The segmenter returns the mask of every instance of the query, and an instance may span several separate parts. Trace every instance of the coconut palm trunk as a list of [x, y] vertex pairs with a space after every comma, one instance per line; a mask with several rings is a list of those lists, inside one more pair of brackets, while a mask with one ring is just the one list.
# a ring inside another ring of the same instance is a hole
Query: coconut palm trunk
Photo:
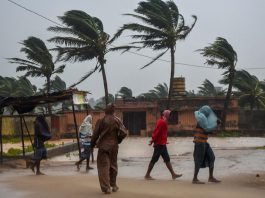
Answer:
[[170, 50], [171, 56], [171, 69], [170, 80], [169, 91], [167, 105], [167, 109], [170, 109], [172, 95], [173, 89], [173, 82], [175, 70], [175, 50], [173, 46], [172, 46]]
[[254, 128], [253, 122], [254, 112], [253, 114], [254, 107], [254, 103], [253, 101], [250, 105], [250, 121], [249, 124], [250, 122], [249, 127], [252, 131]]
[[111, 43], [109, 34], [104, 31], [103, 23], [99, 18], [91, 16], [87, 13], [83, 11], [79, 10], [72, 10], [65, 12], [63, 16], [58, 16], [59, 20], [65, 25], [62, 28], [61, 26], [49, 27], [48, 30], [65, 35], [61, 36], [56, 36], [48, 40], [60, 45], [53, 49], [59, 52], [58, 56], [60, 61], [70, 61], [79, 62], [90, 61], [96, 59], [96, 64], [94, 68], [89, 71], [77, 82], [69, 87], [74, 87], [82, 82], [88, 78], [94, 73], [98, 71], [102, 72], [102, 76], [103, 80], [105, 97], [105, 103], [108, 104], [110, 100], [108, 92], [108, 87], [106, 74], [105, 67], [106, 63], [105, 56], [108, 52], [115, 50], [109, 47]]
[[[51, 83], [50, 75], [49, 77], [48, 75], [46, 79], [47, 81], [47, 92], [46, 92], [48, 97], [49, 94], [50, 92], [51, 87], [50, 89]], [[52, 107], [50, 103], [48, 103], [48, 114], [51, 115], [52, 113]]]
[[227, 112], [231, 96], [233, 83], [234, 81], [235, 73], [235, 69], [237, 61], [237, 54], [234, 50], [232, 46], [227, 42], [227, 40], [221, 37], [217, 37], [216, 41], [208, 46], [207, 46], [202, 49], [197, 50], [200, 51], [203, 56], [206, 57], [206, 63], [209, 65], [214, 66], [214, 65], [218, 66], [218, 68], [222, 69], [226, 69], [226, 70], [223, 74], [228, 80], [229, 84], [225, 99], [224, 106], [221, 119], [222, 123], [221, 127], [223, 130], [225, 129], [226, 119]]
[[106, 74], [105, 70], [104, 63], [101, 63], [102, 74], [104, 87], [105, 97], [105, 104], [107, 105], [109, 103], [109, 99], [108, 94], [109, 96], [108, 91], [108, 87]]
[[144, 65], [141, 69], [148, 67], [160, 58], [170, 50], [171, 56], [171, 70], [169, 86], [169, 93], [167, 99], [166, 107], [170, 109], [170, 104], [172, 96], [172, 85], [174, 76], [175, 66], [175, 59], [174, 57], [176, 44], [181, 40], [185, 40], [192, 30], [198, 18], [194, 15], [192, 16], [193, 22], [190, 26], [186, 25], [183, 15], [179, 13], [177, 5], [171, 0], [166, 1], [160, 0], [148, 0], [144, 1], [140, 1], [137, 8], [135, 9], [133, 14], [128, 13], [124, 15], [134, 17], [135, 22], [124, 24], [117, 32], [114, 36], [114, 38], [118, 38], [126, 30], [132, 31], [135, 33], [129, 36], [135, 41], [126, 46], [120, 47], [120, 49], [124, 49], [126, 51], [130, 49], [137, 48], [138, 50], [146, 48], [150, 48], [155, 51], [159, 51], [161, 52], [148, 63]]
[[[52, 55], [49, 51], [44, 42], [40, 39], [32, 36], [25, 40], [21, 43], [23, 46], [20, 51], [24, 53], [26, 57], [26, 59], [18, 58], [8, 58], [9, 62], [12, 63], [17, 64], [19, 65], [16, 70], [18, 72], [27, 72], [23, 75], [26, 77], [30, 76], [33, 77], [45, 77], [46, 79], [46, 83], [45, 87], [48, 95], [49, 92], [50, 94], [51, 79], [52, 75], [56, 74], [63, 73], [65, 66], [66, 65], [62, 65], [58, 67], [55, 67], [55, 62], [57, 61], [53, 61], [53, 59]], [[51, 108], [49, 104], [48, 107], [48, 113], [51, 114]]]
[[227, 112], [231, 96], [233, 83], [234, 76], [234, 72], [235, 71], [231, 72], [229, 76], [230, 76], [229, 78], [230, 80], [227, 93], [226, 96], [224, 104], [224, 106], [222, 114], [222, 119], [221, 117], [222, 123], [221, 127], [224, 131], [226, 126], [226, 122]]

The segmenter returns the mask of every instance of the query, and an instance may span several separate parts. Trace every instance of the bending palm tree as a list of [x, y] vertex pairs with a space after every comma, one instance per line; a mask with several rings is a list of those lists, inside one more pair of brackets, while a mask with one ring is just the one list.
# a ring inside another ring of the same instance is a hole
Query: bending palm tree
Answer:
[[144, 93], [138, 96], [138, 98], [154, 99], [158, 99], [158, 98], [162, 99], [167, 97], [168, 95], [168, 87], [166, 83], [161, 84], [160, 82], [155, 88], [154, 86], [154, 89], [148, 91], [150, 92]]
[[207, 79], [206, 78], [204, 82], [203, 82], [202, 86], [198, 87], [199, 89], [198, 94], [205, 96], [224, 96], [225, 92], [224, 90], [220, 90], [220, 91], [216, 89], [216, 87]]
[[161, 53], [150, 62], [142, 67], [142, 69], [150, 65], [165, 54], [169, 49], [171, 56], [171, 69], [169, 90], [168, 97], [168, 102], [167, 106], [169, 109], [172, 92], [172, 82], [174, 77], [175, 69], [175, 50], [177, 41], [184, 40], [192, 30], [197, 20], [197, 17], [193, 15], [194, 20], [193, 24], [189, 28], [185, 23], [184, 17], [180, 14], [177, 7], [173, 1], [150, 0], [139, 2], [137, 9], [134, 10], [136, 14], [124, 14], [130, 16], [131, 16], [143, 22], [143, 24], [139, 23], [132, 23], [124, 24], [118, 31], [115, 35], [114, 39], [120, 36], [125, 30], [130, 30], [138, 33], [131, 36], [134, 39], [139, 39], [138, 41], [132, 42], [130, 46], [124, 46], [116, 49], [122, 49], [129, 50], [137, 45], [141, 45], [137, 48], [141, 49], [144, 48], [151, 48], [156, 51], [163, 50], [163, 52]]
[[224, 103], [224, 107], [222, 115], [222, 128], [225, 129], [225, 124], [227, 111], [232, 91], [233, 81], [234, 81], [235, 69], [237, 61], [237, 54], [234, 50], [232, 46], [228, 43], [226, 39], [219, 37], [218, 37], [214, 43], [204, 48], [199, 50], [204, 57], [207, 57], [206, 62], [209, 65], [214, 66], [214, 65], [218, 66], [218, 68], [222, 69], [226, 69], [226, 71], [222, 75], [226, 76], [229, 82], [228, 85], [228, 89], [226, 94], [226, 98]]
[[0, 96], [9, 97], [18, 97], [31, 96], [35, 95], [37, 90], [36, 86], [32, 85], [30, 81], [25, 77], [19, 77], [19, 79], [18, 80], [14, 78], [0, 76]]
[[[251, 109], [250, 115], [252, 121], [253, 118], [253, 109], [256, 107], [258, 110], [260, 107], [265, 108], [265, 83], [261, 81], [255, 76], [250, 74], [246, 71], [244, 70], [240, 70], [242, 71], [236, 71], [235, 73], [235, 77], [233, 87], [240, 91], [239, 94], [239, 104], [244, 107], [247, 106]], [[225, 84], [229, 83], [227, 79], [223, 79], [219, 82]]]
[[253, 110], [256, 106], [257, 109], [264, 108], [265, 108], [265, 83], [261, 81], [255, 76], [250, 74], [246, 71], [244, 70], [240, 70], [242, 71], [236, 71], [235, 76], [234, 87], [240, 91], [239, 102], [240, 106], [244, 106], [242, 107], [248, 106], [250, 109], [250, 119], [251, 123], [250, 127], [254, 129], [253, 120]]
[[[61, 73], [64, 71], [65, 65], [62, 65], [57, 68], [55, 68], [55, 62], [53, 62], [52, 57], [44, 42], [40, 39], [35, 37], [30, 37], [26, 40], [24, 40], [21, 44], [25, 47], [22, 47], [20, 51], [26, 54], [26, 59], [16, 58], [8, 58], [8, 59], [10, 63], [14, 63], [19, 65], [16, 70], [17, 72], [22, 71], [27, 72], [23, 75], [26, 77], [30, 76], [31, 77], [45, 77], [46, 79], [46, 94], [50, 93], [51, 77], [52, 75], [57, 73]], [[49, 107], [49, 114], [51, 114], [51, 110]]]
[[66, 83], [58, 76], [57, 75], [54, 79], [54, 80], [51, 81], [51, 90], [55, 92], [60, 91], [66, 90]]
[[[25, 77], [19, 77], [19, 79], [12, 78], [8, 77], [4, 77], [0, 76], [0, 98], [3, 97], [21, 97], [32, 96], [36, 94], [37, 88], [37, 87], [31, 84], [29, 80]], [[5, 107], [7, 111], [13, 114], [14, 110], [12, 107]], [[1, 115], [1, 111], [0, 113]]]
[[[97, 102], [95, 106], [94, 105], [94, 109], [99, 110], [104, 110], [105, 109], [105, 105], [104, 101], [106, 101], [105, 96], [104, 96], [100, 98], [95, 102]], [[108, 95], [109, 101], [109, 102], [113, 103], [115, 99], [113, 95], [111, 94]]]
[[123, 98], [128, 99], [133, 98], [132, 91], [130, 88], [126, 87], [120, 87], [122, 88], [118, 91], [117, 96], [119, 96]]
[[87, 73], [76, 83], [71, 86], [72, 87], [77, 85], [83, 81], [96, 71], [98, 70], [102, 72], [105, 94], [105, 104], [109, 103], [108, 92], [108, 88], [106, 75], [105, 70], [105, 62], [106, 64], [105, 55], [111, 50], [107, 48], [110, 43], [109, 39], [109, 35], [104, 31], [102, 22], [97, 18], [93, 17], [82, 11], [76, 10], [67, 11], [63, 16], [58, 17], [59, 19], [65, 26], [61, 26], [49, 27], [48, 30], [69, 35], [67, 36], [57, 36], [48, 40], [60, 45], [55, 48], [59, 53], [57, 58], [61, 61], [66, 61], [81, 62], [89, 60], [96, 59], [97, 61], [96, 66], [92, 70]]

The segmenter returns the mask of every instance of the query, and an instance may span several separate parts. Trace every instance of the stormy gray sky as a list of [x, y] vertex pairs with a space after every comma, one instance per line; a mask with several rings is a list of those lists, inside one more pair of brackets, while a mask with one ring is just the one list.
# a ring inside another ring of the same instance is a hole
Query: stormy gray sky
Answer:
[[[181, 14], [184, 15], [187, 24], [191, 24], [192, 20], [191, 15], [197, 15], [198, 19], [197, 23], [192, 31], [185, 41], [182, 41], [177, 44], [175, 57], [177, 63], [184, 63], [194, 65], [204, 66], [205, 59], [195, 50], [202, 48], [215, 41], [216, 37], [222, 37], [228, 40], [238, 55], [237, 69], [245, 69], [250, 73], [257, 76], [261, 80], [265, 79], [265, 25], [264, 21], [265, 17], [265, 0], [174, 0], [178, 7]], [[7, 0], [0, 0], [0, 76], [11, 76], [15, 77], [23, 74], [22, 72], [16, 73], [16, 65], [8, 63], [8, 61], [4, 58], [17, 57], [25, 58], [20, 51], [21, 46], [19, 42], [26, 39], [30, 36], [38, 37], [45, 41], [56, 34], [47, 31], [48, 26], [54, 26], [55, 24], [21, 8], [13, 4]], [[62, 16], [64, 12], [74, 9], [82, 10], [93, 16], [97, 17], [102, 20], [106, 32], [112, 36], [122, 24], [135, 21], [131, 17], [120, 15], [126, 13], [132, 13], [137, 6], [139, 0], [12, 0], [54, 21], [60, 23], [56, 16]], [[161, 61], [158, 61], [144, 70], [140, 70], [140, 67], [147, 63], [151, 59], [131, 53], [120, 54], [118, 51], [107, 55], [106, 71], [110, 93], [115, 94], [122, 86], [126, 86], [132, 89], [134, 97], [155, 87], [159, 83], [165, 82], [169, 84], [170, 68], [170, 63]], [[219, 87], [218, 81], [221, 77], [223, 71], [211, 68], [194, 67], [185, 65], [177, 64], [175, 71], [175, 76], [182, 76], [186, 78], [186, 90], [196, 90], [206, 78]], [[85, 62], [81, 63], [66, 63], [67, 66], [64, 73], [59, 76], [66, 82], [68, 86], [77, 81], [88, 71], [94, 67], [95, 62]], [[94, 75], [76, 87], [79, 89], [89, 91], [93, 94], [90, 96], [96, 99], [104, 95], [102, 79], [101, 73], [92, 74]], [[131, 41], [127, 34], [121, 37], [114, 45], [126, 44]], [[154, 57], [159, 53], [149, 50], [141, 50], [140, 54]], [[35, 78], [30, 80], [40, 88], [43, 84], [45, 79]], [[168, 53], [161, 58], [165, 60], [170, 60], [170, 54]], [[50, 49], [55, 46], [51, 43], [45, 42]]]

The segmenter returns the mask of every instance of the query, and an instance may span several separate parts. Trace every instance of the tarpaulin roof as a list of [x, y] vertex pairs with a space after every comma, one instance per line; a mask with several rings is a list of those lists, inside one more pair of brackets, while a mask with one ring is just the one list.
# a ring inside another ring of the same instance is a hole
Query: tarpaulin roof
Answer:
[[37, 105], [45, 104], [49, 103], [53, 103], [66, 100], [71, 100], [74, 93], [75, 94], [84, 94], [89, 93], [84, 91], [79, 91], [75, 89], [69, 89], [71, 90], [66, 90], [43, 95], [32, 96], [26, 97], [8, 97], [0, 96], [0, 109], [7, 106], [13, 106], [18, 112], [19, 113], [24, 113], [32, 111]]

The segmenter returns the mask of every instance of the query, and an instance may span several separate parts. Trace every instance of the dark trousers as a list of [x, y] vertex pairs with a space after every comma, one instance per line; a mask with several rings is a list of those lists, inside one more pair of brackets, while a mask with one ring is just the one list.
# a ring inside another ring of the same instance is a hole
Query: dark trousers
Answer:
[[195, 167], [200, 168], [206, 168], [204, 167], [214, 168], [215, 156], [213, 151], [209, 143], [195, 143], [194, 151], [193, 155], [195, 164]]
[[118, 149], [119, 148], [115, 148], [108, 151], [101, 149], [98, 150], [97, 163], [98, 175], [101, 188], [101, 189], [103, 192], [112, 187], [116, 186], [116, 179], [118, 171], [117, 161]]
[[156, 145], [155, 144], [154, 149], [153, 155], [151, 159], [151, 163], [155, 164], [159, 159], [161, 155], [165, 163], [168, 162], [170, 162], [170, 158], [168, 153], [167, 146], [165, 145]]

